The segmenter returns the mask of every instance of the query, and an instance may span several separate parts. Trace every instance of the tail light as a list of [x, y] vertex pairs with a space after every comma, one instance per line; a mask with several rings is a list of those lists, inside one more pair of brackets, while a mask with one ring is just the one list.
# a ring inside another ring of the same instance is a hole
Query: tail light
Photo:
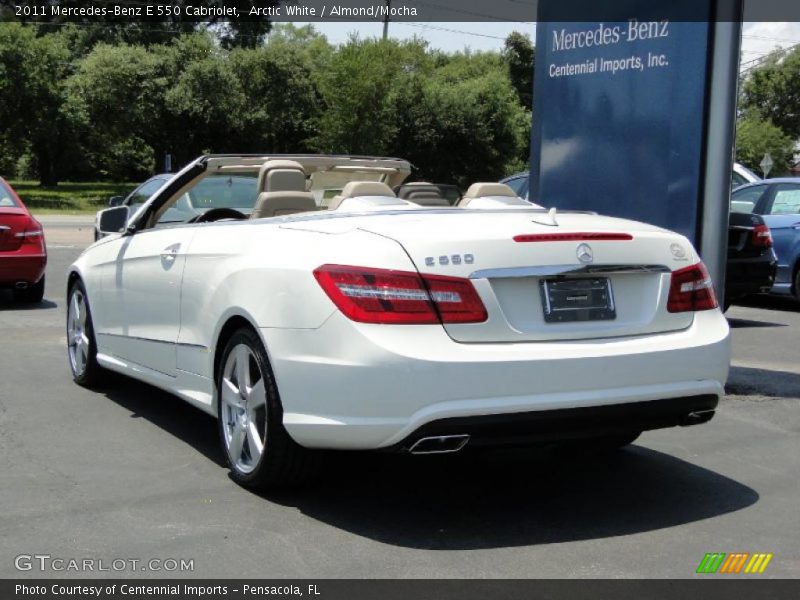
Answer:
[[15, 237], [21, 239], [21, 244], [34, 246], [38, 249], [44, 251], [45, 245], [42, 226], [37, 221], [32, 218], [30, 218], [23, 231], [15, 234]]
[[769, 248], [773, 246], [773, 240], [768, 226], [764, 224], [759, 224], [754, 227], [751, 236], [751, 242], [753, 246], [758, 247]]
[[699, 311], [713, 309], [718, 307], [712, 281], [704, 264], [701, 262], [694, 265], [677, 270], [672, 272], [667, 308], [669, 312]]
[[368, 323], [401, 324], [473, 323], [486, 321], [488, 313], [469, 279], [432, 275], [421, 275], [415, 272], [410, 272], [338, 265], [324, 265], [314, 270], [314, 275], [320, 285], [341, 312], [351, 320]]

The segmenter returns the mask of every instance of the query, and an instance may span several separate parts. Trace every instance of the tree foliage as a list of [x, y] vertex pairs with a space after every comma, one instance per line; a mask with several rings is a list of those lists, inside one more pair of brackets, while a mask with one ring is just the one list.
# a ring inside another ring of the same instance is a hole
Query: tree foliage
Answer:
[[770, 121], [764, 121], [749, 116], [738, 121], [736, 132], [736, 160], [755, 172], [761, 173], [760, 163], [767, 152], [773, 159], [773, 166], [770, 172], [770, 176], [777, 176], [786, 174], [793, 162], [794, 148], [794, 140]]
[[506, 38], [502, 55], [508, 66], [510, 79], [522, 106], [531, 110], [533, 103], [533, 76], [535, 64], [535, 48], [531, 40], [528, 36], [515, 31]]
[[762, 64], [750, 71], [743, 84], [741, 106], [744, 112], [762, 120], [768, 120], [794, 139], [800, 138], [800, 46], [788, 51], [779, 50], [775, 52]]
[[[322, 152], [403, 156], [417, 166], [416, 177], [465, 184], [480, 179], [496, 180], [527, 161], [530, 114], [519, 91], [524, 88], [525, 52], [447, 54], [431, 50], [419, 39], [402, 42], [355, 38], [335, 47], [310, 26], [276, 25], [264, 42], [262, 33], [249, 32], [246, 44], [218, 28], [186, 32], [176, 29], [162, 38], [137, 39], [130, 29], [110, 29], [101, 37], [76, 24], [48, 28], [4, 22], [0, 26], [0, 136], [5, 151], [0, 155], [0, 169], [24, 162], [49, 186], [62, 178], [96, 177], [137, 180], [159, 169], [165, 154], [170, 153], [176, 166], [206, 152], [258, 152], [279, 153]], [[526, 38], [510, 42], [510, 47], [524, 50]]]

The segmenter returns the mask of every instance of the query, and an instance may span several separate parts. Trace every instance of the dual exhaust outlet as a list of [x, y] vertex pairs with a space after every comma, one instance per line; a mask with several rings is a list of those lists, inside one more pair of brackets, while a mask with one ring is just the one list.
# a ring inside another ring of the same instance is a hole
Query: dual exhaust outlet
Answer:
[[435, 454], [454, 453], [460, 451], [470, 441], [470, 435], [466, 434], [459, 434], [457, 435], [433, 436], [420, 438], [409, 448], [409, 452], [416, 455], [427, 454]]
[[[420, 438], [409, 447], [408, 453], [417, 455], [454, 453], [463, 449], [470, 440], [470, 434], [459, 434], [455, 435], [429, 436]], [[682, 426], [688, 426], [695, 425], [707, 422], [714, 416], [715, 412], [713, 409], [704, 409], [690, 412], [681, 416], [677, 423]]]

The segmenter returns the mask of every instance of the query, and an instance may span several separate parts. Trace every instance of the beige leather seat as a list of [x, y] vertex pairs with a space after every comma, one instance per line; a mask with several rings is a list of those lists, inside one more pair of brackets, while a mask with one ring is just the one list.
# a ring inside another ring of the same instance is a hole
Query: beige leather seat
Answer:
[[507, 185], [502, 183], [485, 182], [483, 183], [475, 183], [470, 186], [462, 198], [457, 205], [461, 207], [467, 207], [472, 200], [476, 198], [491, 197], [507, 197], [518, 198], [517, 194]]
[[251, 219], [280, 216], [303, 212], [316, 211], [317, 207], [312, 193], [306, 190], [306, 175], [301, 165], [295, 161], [285, 160], [273, 160], [265, 163], [260, 169], [258, 179], [258, 188], [260, 192], [255, 204]]
[[345, 200], [349, 198], [374, 196], [381, 197], [396, 197], [393, 191], [385, 184], [381, 182], [367, 181], [351, 181], [345, 185], [340, 194], [331, 199], [329, 206], [329, 210], [336, 210], [341, 204]]

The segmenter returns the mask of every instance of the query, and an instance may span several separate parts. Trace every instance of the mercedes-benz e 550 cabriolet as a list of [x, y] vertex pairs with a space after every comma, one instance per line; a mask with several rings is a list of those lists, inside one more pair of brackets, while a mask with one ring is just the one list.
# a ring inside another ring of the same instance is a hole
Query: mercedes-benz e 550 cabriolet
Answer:
[[[90, 387], [108, 369], [163, 388], [218, 418], [220, 439], [235, 481], [259, 488], [289, 483], [302, 475], [315, 449], [379, 449], [425, 455], [493, 445], [517, 445], [588, 438], [603, 446], [623, 446], [645, 430], [702, 423], [713, 417], [729, 367], [729, 332], [706, 269], [687, 238], [655, 226], [587, 213], [550, 211], [528, 204], [503, 183], [474, 183], [455, 207], [417, 205], [392, 193], [411, 174], [409, 162], [392, 158], [321, 156], [201, 156], [133, 213], [125, 206], [107, 209], [99, 218], [105, 237], [88, 248], [68, 270], [67, 350], [74, 381]], [[192, 212], [180, 209], [191, 198]]]

